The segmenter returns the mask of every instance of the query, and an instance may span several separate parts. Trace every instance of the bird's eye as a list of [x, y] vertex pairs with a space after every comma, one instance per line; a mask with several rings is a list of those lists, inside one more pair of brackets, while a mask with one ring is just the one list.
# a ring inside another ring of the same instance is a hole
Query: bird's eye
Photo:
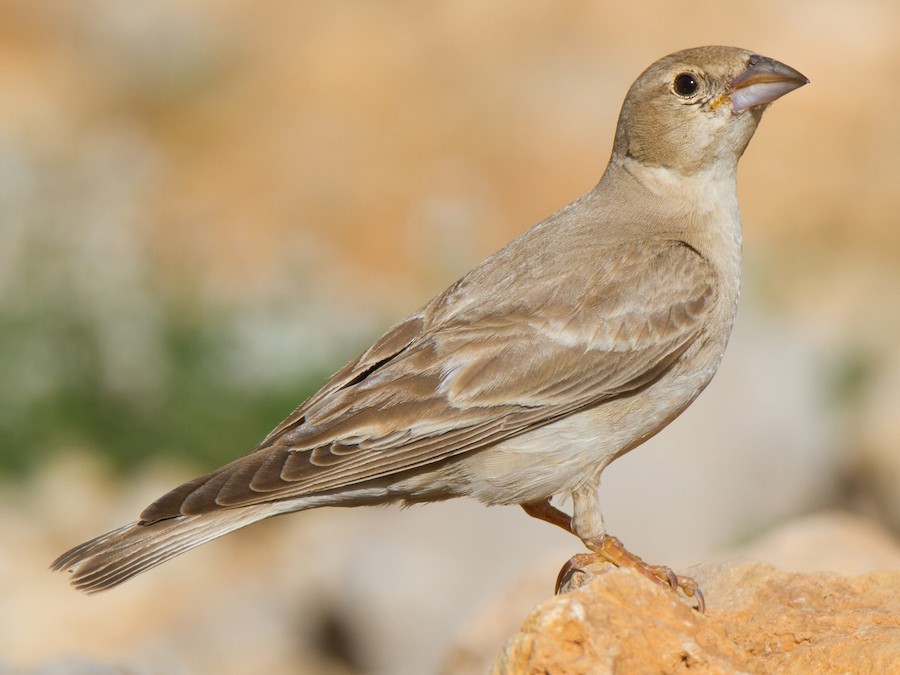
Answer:
[[693, 96], [699, 88], [698, 78], [694, 75], [690, 73], [680, 73], [675, 77], [673, 85], [674, 91], [677, 95], [687, 98]]

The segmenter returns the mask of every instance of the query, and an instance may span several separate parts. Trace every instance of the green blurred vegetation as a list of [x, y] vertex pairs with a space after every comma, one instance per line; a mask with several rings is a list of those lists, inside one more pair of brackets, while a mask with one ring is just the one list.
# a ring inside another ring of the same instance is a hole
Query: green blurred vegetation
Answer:
[[[168, 308], [159, 321], [157, 339], [162, 365], [152, 387], [115, 388], [106, 380], [96, 326], [84, 315], [60, 305], [52, 312], [0, 313], [0, 371], [6, 374], [0, 383], [0, 399], [6, 412], [0, 419], [0, 473], [25, 475], [56, 453], [76, 447], [101, 454], [118, 470], [131, 470], [148, 461], [164, 457], [178, 458], [203, 469], [222, 464], [250, 450], [285, 416], [320, 385], [332, 368], [315, 366], [295, 382], [243, 385], [230, 374], [229, 359], [235, 357], [228, 336], [228, 314]], [[41, 383], [34, 366], [43, 366], [53, 377]]]

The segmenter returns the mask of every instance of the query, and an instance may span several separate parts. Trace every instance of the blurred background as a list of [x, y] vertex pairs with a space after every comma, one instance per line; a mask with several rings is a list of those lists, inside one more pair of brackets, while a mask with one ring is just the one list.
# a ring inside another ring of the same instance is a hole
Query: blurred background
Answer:
[[[581, 544], [513, 508], [488, 509], [462, 501], [426, 507], [316, 511], [268, 522], [212, 543], [105, 595], [82, 597], [46, 567], [64, 549], [130, 520], [167, 488], [246, 452], [344, 362], [503, 243], [593, 186], [606, 165], [620, 102], [632, 81], [652, 61], [679, 48], [732, 43], [781, 60], [805, 73], [813, 83], [773, 105], [741, 163], [739, 182], [745, 229], [744, 294], [735, 333], [719, 375], [693, 408], [652, 441], [607, 470], [602, 495], [608, 528], [649, 561], [685, 566], [704, 561], [797, 516], [826, 508], [850, 509], [900, 532], [900, 169], [900, 5], [892, 0], [736, 4], [707, 1], [632, 3], [504, 0], [304, 2], [82, 0], [4, 0], [0, 6], [0, 591], [0, 673], [384, 673], [467, 672], [456, 645], [498, 597], [507, 597], [508, 634], [551, 589], [557, 569]], [[511, 591], [528, 572], [542, 575], [537, 591]]]

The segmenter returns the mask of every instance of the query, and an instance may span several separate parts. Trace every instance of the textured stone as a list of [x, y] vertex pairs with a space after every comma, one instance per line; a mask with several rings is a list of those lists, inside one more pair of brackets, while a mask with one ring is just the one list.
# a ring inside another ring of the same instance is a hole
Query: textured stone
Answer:
[[735, 561], [716, 565], [702, 565], [689, 570], [705, 590], [708, 612], [701, 615], [672, 593], [629, 570], [610, 569], [602, 565], [587, 569], [580, 587], [540, 604], [508, 641], [489, 672], [494, 674], [533, 673], [724, 673], [897, 672], [900, 667], [900, 572], [877, 572], [849, 578], [832, 573], [788, 573], [759, 562]]

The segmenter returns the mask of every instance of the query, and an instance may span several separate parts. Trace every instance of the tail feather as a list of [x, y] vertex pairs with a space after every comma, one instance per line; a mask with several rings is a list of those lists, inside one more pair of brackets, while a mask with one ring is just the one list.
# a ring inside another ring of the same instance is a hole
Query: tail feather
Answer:
[[192, 516], [181, 516], [151, 523], [139, 521], [111, 531], [82, 544], [63, 554], [52, 563], [51, 568], [56, 571], [67, 571], [72, 574], [70, 581], [75, 588], [90, 593], [106, 590], [199, 545], [274, 514], [271, 504], [262, 504], [257, 506], [223, 510]]

